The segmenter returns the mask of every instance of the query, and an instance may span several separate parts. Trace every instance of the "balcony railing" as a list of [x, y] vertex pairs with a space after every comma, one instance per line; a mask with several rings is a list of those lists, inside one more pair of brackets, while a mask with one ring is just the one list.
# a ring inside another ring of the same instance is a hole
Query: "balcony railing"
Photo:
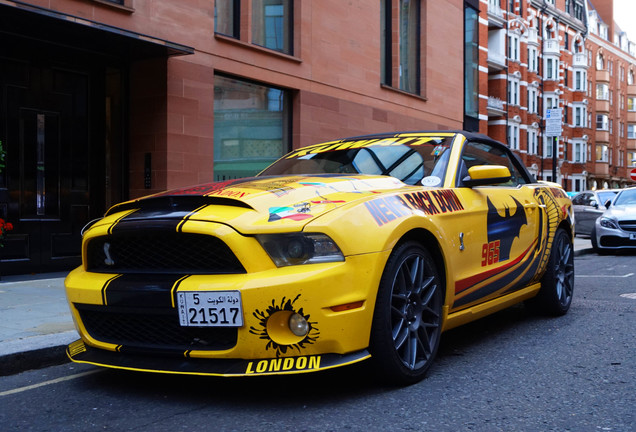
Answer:
[[605, 70], [596, 70], [596, 80], [602, 82], [609, 82], [610, 80], [609, 71]]
[[584, 53], [575, 53], [573, 56], [573, 67], [587, 67], [587, 55]]
[[547, 54], [560, 55], [560, 46], [558, 40], [554, 39], [547, 39], [546, 41], [545, 39], [543, 50], [544, 54]]
[[488, 20], [489, 26], [493, 26], [503, 28], [505, 24], [504, 13], [497, 1], [489, 1], [488, 8]]
[[487, 109], [489, 116], [493, 117], [497, 117], [505, 114], [504, 101], [500, 99], [495, 97], [489, 96], [487, 103]]
[[529, 44], [538, 45], [538, 33], [536, 28], [529, 28], [528, 30], [527, 41]]

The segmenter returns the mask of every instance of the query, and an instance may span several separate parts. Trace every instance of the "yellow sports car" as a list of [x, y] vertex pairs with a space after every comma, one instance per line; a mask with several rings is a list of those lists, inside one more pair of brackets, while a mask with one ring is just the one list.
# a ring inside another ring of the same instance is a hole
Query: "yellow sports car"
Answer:
[[572, 240], [574, 224], [571, 201], [557, 184], [537, 182], [507, 147], [483, 135], [460, 132], [413, 132], [354, 137], [301, 148], [288, 154], [255, 177], [212, 183], [165, 192], [116, 205], [83, 233], [83, 265], [70, 273], [65, 281], [68, 300], [81, 339], [69, 345], [68, 355], [72, 361], [123, 369], [168, 373], [233, 376], [311, 372], [370, 359], [392, 383], [408, 384], [422, 379], [435, 357], [442, 332], [522, 301], [539, 312], [557, 315], [566, 313], [572, 301], [574, 277]]

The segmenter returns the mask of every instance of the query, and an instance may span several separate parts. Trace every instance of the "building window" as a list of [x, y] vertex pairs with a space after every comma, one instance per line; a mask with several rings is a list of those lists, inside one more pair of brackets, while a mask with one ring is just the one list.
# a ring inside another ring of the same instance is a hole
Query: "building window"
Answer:
[[597, 114], [596, 117], [596, 129], [599, 130], [608, 131], [609, 129], [609, 122], [608, 115], [602, 114]]
[[[544, 153], [543, 151], [544, 158], [552, 158], [552, 154], [553, 154], [552, 150], [554, 137], [548, 137], [544, 135]], [[557, 149], [558, 147], [558, 140], [557, 142]]]
[[599, 53], [598, 55], [597, 53], [596, 65], [596, 69], [599, 70], [604, 70], [604, 60], [603, 55]]
[[586, 159], [585, 150], [586, 150], [586, 146], [584, 142], [578, 141], [574, 141], [573, 144], [573, 157], [572, 162], [577, 163], [585, 163]]
[[[421, 25], [421, 15], [420, 0], [382, 0], [381, 5], [381, 24], [382, 32], [381, 59], [382, 68], [381, 79], [383, 84], [414, 94], [421, 94], [421, 79], [420, 54], [421, 48], [420, 41], [422, 32]], [[399, 17], [397, 22], [398, 28], [394, 29], [395, 24], [392, 18], [393, 4], [397, 1]], [[396, 57], [393, 51], [395, 46], [398, 52]], [[393, 82], [394, 75], [398, 76], [397, 81]]]
[[257, 45], [287, 54], [293, 55], [292, 45], [293, 19], [292, 0], [252, 0], [252, 42]]
[[587, 114], [586, 111], [586, 107], [583, 105], [574, 105], [573, 109], [574, 111], [574, 127], [585, 127], [586, 125], [585, 123]]
[[534, 114], [538, 113], [538, 92], [536, 88], [529, 88], [527, 92], [528, 113], [530, 114]]
[[510, 34], [508, 37], [508, 58], [512, 61], [518, 62], [520, 59], [519, 53], [520, 49], [520, 40], [519, 35], [515, 34]]
[[605, 144], [597, 144], [596, 147], [596, 161], [603, 162], [608, 162], [608, 146]]
[[519, 135], [520, 127], [518, 123], [509, 123], [507, 128], [508, 136], [508, 144], [511, 149], [515, 150], [519, 150]]
[[550, 95], [546, 95], [544, 104], [545, 106], [545, 110], [544, 115], [547, 115], [547, 110], [550, 109], [558, 108], [558, 97]]
[[628, 73], [628, 85], [633, 85], [634, 83], [634, 71], [632, 70], [631, 69]]
[[527, 150], [528, 154], [537, 154], [538, 148], [538, 135], [537, 130], [533, 128], [529, 128], [527, 132]]
[[636, 167], [636, 152], [627, 152], [627, 166], [634, 167]]
[[529, 47], [528, 50], [528, 71], [531, 72], [538, 72], [538, 52], [536, 47]]
[[509, 77], [508, 82], [508, 104], [516, 106], [520, 105], [519, 104], [519, 79], [513, 77]]
[[609, 85], [604, 83], [597, 83], [596, 86], [596, 99], [599, 100], [609, 100]]
[[464, 12], [464, 95], [464, 128], [467, 130], [478, 130], [479, 106], [479, 22], [478, 11], [466, 4]]
[[240, 17], [240, 0], [216, 0], [214, 3], [214, 19], [215, 33], [217, 33], [236, 38], [239, 39]]
[[545, 64], [545, 79], [550, 80], [558, 80], [558, 76], [559, 60], [556, 58], [550, 57], [546, 57]]
[[628, 96], [627, 99], [627, 110], [630, 111], [636, 111], [636, 97]]
[[290, 150], [289, 137], [290, 118], [289, 95], [287, 91], [277, 88], [226, 76], [216, 75], [214, 89], [214, 177], [216, 181], [253, 176]]
[[631, 123], [627, 125], [627, 138], [630, 139], [636, 139], [636, 123]]

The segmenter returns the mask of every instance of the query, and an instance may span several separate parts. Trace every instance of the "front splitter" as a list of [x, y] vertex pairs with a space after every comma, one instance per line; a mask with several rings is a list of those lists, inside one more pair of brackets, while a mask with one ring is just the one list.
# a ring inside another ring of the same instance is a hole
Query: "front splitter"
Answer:
[[334, 368], [359, 362], [372, 357], [367, 350], [363, 350], [347, 354], [321, 354], [302, 356], [247, 360], [239, 359], [206, 359], [172, 356], [118, 352], [99, 349], [86, 345], [81, 339], [69, 345], [66, 352], [71, 361], [118, 369], [160, 373], [217, 376], [242, 376], [305, 373]]

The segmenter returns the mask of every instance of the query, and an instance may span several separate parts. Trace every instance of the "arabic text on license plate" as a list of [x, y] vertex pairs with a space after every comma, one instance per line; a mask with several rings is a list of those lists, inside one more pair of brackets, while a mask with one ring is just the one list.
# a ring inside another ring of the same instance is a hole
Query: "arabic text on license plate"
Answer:
[[187, 291], [178, 293], [178, 311], [181, 326], [214, 327], [218, 326], [225, 327], [239, 327], [243, 325], [243, 313], [242, 309], [241, 296], [239, 291]]

